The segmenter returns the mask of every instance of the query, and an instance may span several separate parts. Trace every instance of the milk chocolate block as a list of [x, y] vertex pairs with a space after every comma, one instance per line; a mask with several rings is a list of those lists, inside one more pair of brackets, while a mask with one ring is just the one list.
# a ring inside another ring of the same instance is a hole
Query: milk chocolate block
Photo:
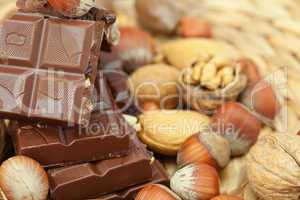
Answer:
[[85, 162], [101, 160], [106, 159], [123, 156], [127, 154], [129, 147], [129, 134], [127, 131], [125, 126], [119, 122], [119, 116], [115, 114], [110, 114], [106, 115], [102, 114], [97, 116], [98, 122], [84, 130], [72, 128], [67, 128], [56, 126], [50, 126], [20, 125], [16, 132], [12, 134], [16, 154], [30, 157], [36, 160], [45, 167], [62, 166]]
[[122, 111], [126, 110], [130, 105], [132, 103], [133, 99], [131, 99], [130, 91], [127, 83], [128, 75], [123, 71], [122, 67], [122, 63], [119, 61], [115, 61], [108, 64], [104, 65], [103, 73], [104, 73], [110, 87], [111, 88], [114, 99], [118, 106]]
[[90, 163], [81, 164], [72, 166], [48, 170], [48, 175], [50, 183], [50, 192], [53, 199], [63, 200], [68, 199], [85, 199], [96, 198], [102, 195], [121, 190], [134, 185], [149, 181], [152, 177], [151, 158], [144, 145], [135, 137], [131, 142], [130, 150], [128, 156]]
[[53, 17], [48, 17], [38, 14], [33, 14], [17, 13], [9, 19], [4, 22], [0, 42], [1, 57], [0, 58], [0, 117], [5, 118], [45, 122], [65, 125], [66, 124], [81, 124], [90, 118], [91, 110], [91, 97], [100, 57], [100, 51], [105, 21], [99, 21], [61, 19]]
[[108, 87], [104, 79], [103, 74], [99, 73], [96, 82], [97, 97], [96, 98], [97, 104], [95, 104], [94, 109], [89, 122], [89, 126], [82, 128], [69, 128], [58, 126], [27, 124], [22, 123], [11, 129], [11, 133], [15, 149], [16, 154], [30, 157], [36, 160], [45, 167], [62, 166], [86, 162], [95, 161], [123, 156], [127, 154], [129, 149], [129, 134], [132, 134], [132, 131], [122, 116], [122, 115], [115, 111], [116, 107], [113, 101]]
[[152, 165], [152, 174], [153, 174], [152, 178], [149, 182], [142, 184], [133, 186], [117, 192], [102, 196], [93, 200], [133, 200], [138, 192], [148, 184], [160, 184], [169, 185], [169, 179], [163, 167], [159, 161], [155, 161]]

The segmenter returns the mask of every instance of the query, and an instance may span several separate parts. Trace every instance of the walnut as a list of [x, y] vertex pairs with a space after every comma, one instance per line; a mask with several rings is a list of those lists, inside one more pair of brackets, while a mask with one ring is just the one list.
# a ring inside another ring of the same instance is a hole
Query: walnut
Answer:
[[254, 192], [261, 198], [265, 200], [298, 200], [300, 193], [300, 136], [289, 134], [281, 134], [277, 133], [275, 134], [268, 134], [261, 138], [252, 148], [247, 157], [247, 172], [250, 185]]
[[186, 102], [190, 105], [195, 109], [205, 111], [212, 111], [225, 102], [223, 101], [235, 100], [240, 93], [244, 90], [247, 84], [247, 79], [246, 75], [242, 74], [240, 66], [234, 61], [223, 55], [217, 55], [213, 56], [205, 54], [203, 54], [192, 67], [189, 67], [183, 70], [181, 75], [179, 79], [179, 82], [185, 93], [184, 97]]

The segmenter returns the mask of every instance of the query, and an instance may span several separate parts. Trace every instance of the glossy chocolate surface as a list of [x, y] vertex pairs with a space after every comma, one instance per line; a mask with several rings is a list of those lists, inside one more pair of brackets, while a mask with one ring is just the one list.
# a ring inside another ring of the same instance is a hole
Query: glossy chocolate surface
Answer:
[[96, 198], [102, 195], [121, 190], [134, 185], [149, 181], [152, 177], [151, 158], [144, 145], [134, 136], [132, 137], [129, 154], [123, 157], [105, 160], [99, 162], [87, 163], [49, 170], [48, 172], [50, 184], [50, 191], [52, 199], [74, 199], [85, 199]]
[[31, 14], [17, 13], [9, 19], [4, 22], [0, 42], [1, 51], [0, 68], [0, 116], [4, 118], [10, 118], [51, 123], [70, 124], [81, 124], [90, 117], [91, 94], [96, 76], [100, 54], [100, 49], [102, 41], [104, 22], [99, 21], [75, 20], [60, 19], [51, 17], [49, 18], [39, 14]]
[[19, 124], [15, 130], [11, 131], [16, 154], [30, 157], [36, 160], [45, 167], [62, 166], [73, 164], [100, 160], [123, 156], [127, 154], [129, 149], [129, 135], [132, 132], [123, 118], [122, 115], [115, 111], [116, 107], [113, 101], [108, 87], [105, 81], [102, 73], [99, 73], [96, 82], [96, 101], [89, 125], [84, 128], [67, 128], [59, 126], [27, 124]]
[[163, 167], [159, 161], [155, 161], [152, 165], [152, 179], [148, 182], [143, 184], [137, 185], [130, 187], [118, 192], [102, 196], [93, 200], [133, 200], [138, 192], [148, 184], [160, 184], [169, 185], [169, 179]]
[[133, 97], [130, 96], [130, 91], [127, 83], [128, 75], [123, 71], [122, 67], [122, 63], [119, 61], [116, 61], [108, 63], [104, 63], [103, 73], [104, 73], [110, 87], [112, 91], [113, 96], [118, 107], [123, 111], [127, 109], [133, 101]]

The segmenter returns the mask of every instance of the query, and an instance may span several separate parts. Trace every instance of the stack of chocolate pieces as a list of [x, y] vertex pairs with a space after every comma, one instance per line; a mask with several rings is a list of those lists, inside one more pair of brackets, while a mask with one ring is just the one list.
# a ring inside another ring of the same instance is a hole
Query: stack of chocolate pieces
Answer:
[[38, 13], [27, 13], [19, 12], [4, 22], [2, 35], [0, 39], [1, 47], [0, 72], [0, 117], [17, 121], [11, 124], [10, 131], [16, 154], [30, 157], [36, 160], [47, 170], [50, 183], [50, 199], [107, 199], [111, 200], [132, 199], [138, 190], [148, 183], [160, 183], [167, 184], [168, 179], [160, 163], [153, 160], [152, 156], [137, 138], [134, 131], [126, 122], [118, 111], [102, 71], [99, 66], [101, 49], [105, 49], [102, 40], [107, 32], [106, 29], [114, 22], [110, 13], [94, 7], [85, 17], [74, 19], [69, 19]]

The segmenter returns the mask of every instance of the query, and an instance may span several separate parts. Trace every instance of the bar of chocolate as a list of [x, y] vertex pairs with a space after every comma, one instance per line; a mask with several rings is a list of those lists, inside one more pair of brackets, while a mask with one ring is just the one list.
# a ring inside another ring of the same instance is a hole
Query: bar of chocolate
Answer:
[[151, 181], [143, 184], [137, 185], [124, 189], [124, 190], [102, 196], [93, 200], [133, 200], [138, 192], [148, 184], [158, 184], [169, 185], [169, 179], [163, 167], [159, 161], [155, 161], [152, 165], [152, 171], [153, 175]]
[[98, 162], [81, 164], [72, 166], [48, 170], [48, 174], [50, 185], [50, 192], [53, 199], [63, 200], [68, 199], [85, 199], [96, 198], [102, 195], [121, 190], [134, 185], [149, 181], [152, 177], [151, 160], [151, 156], [142, 143], [133, 135], [128, 156], [100, 161]]
[[117, 60], [109, 63], [104, 63], [103, 72], [104, 73], [109, 85], [110, 85], [114, 99], [118, 106], [122, 111], [126, 110], [130, 105], [132, 100], [134, 99], [131, 99], [130, 91], [127, 83], [128, 75], [128, 74], [123, 71], [121, 61]]
[[105, 21], [72, 20], [70, 19], [61, 19], [53, 17], [46, 17], [40, 14], [22, 13], [17, 13], [9, 19], [4, 22], [0, 42], [0, 117], [21, 120], [40, 121], [50, 123], [66, 125], [67, 124], [81, 124], [89, 119], [92, 111], [91, 104], [92, 91], [97, 72], [100, 55], [100, 51]]
[[122, 115], [115, 111], [116, 106], [113, 102], [109, 89], [104, 79], [103, 74], [100, 73], [96, 81], [97, 103], [94, 108], [91, 119], [88, 126], [84, 128], [67, 128], [59, 126], [39, 125], [25, 123], [17, 125], [17, 128], [13, 128], [11, 135], [12, 135], [16, 154], [30, 157], [36, 160], [45, 167], [62, 166], [86, 162], [95, 161], [117, 157], [124, 156], [128, 153], [129, 147], [129, 135], [131, 130], [123, 118]]

